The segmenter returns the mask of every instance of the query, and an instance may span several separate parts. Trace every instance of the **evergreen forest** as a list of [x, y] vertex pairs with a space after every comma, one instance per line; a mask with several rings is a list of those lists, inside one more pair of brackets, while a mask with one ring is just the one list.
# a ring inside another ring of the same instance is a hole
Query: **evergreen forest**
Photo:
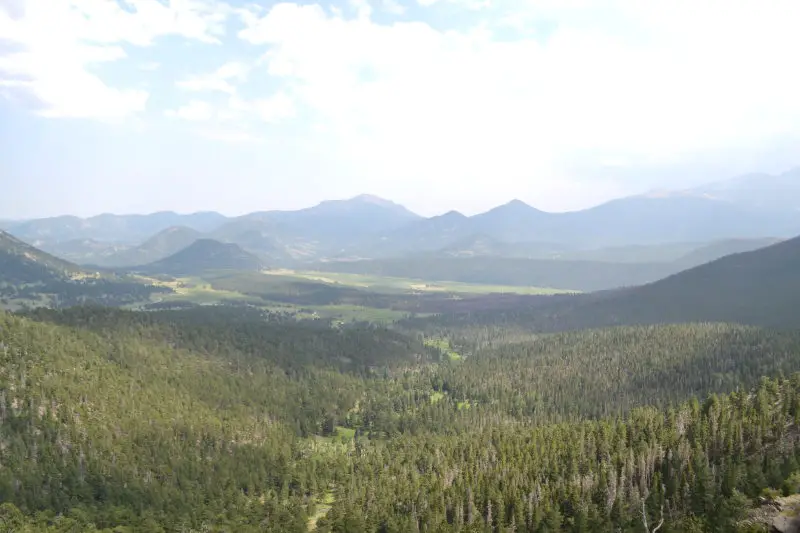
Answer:
[[752, 517], [759, 508], [800, 491], [800, 334], [718, 322], [621, 327], [550, 334], [487, 325], [414, 327], [413, 320], [391, 326], [307, 320], [246, 306], [219, 305], [182, 310], [138, 312], [102, 307], [75, 307], [0, 314], [0, 531], [29, 532], [105, 531], [456, 532], [692, 532], [767, 531], [767, 524]]

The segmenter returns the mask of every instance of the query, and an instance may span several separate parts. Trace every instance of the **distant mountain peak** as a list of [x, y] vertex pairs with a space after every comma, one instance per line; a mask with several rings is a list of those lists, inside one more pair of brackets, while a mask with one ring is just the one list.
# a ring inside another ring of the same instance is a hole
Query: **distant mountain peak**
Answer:
[[463, 219], [468, 218], [467, 216], [456, 210], [451, 210], [437, 217], [434, 218], [440, 218]]
[[543, 218], [550, 215], [518, 199], [514, 199], [506, 203], [474, 216], [473, 220], [489, 221], [493, 224], [529, 224], [534, 223]]
[[385, 199], [375, 195], [369, 194], [360, 194], [350, 199], [349, 201], [356, 202], [367, 203], [385, 206], [397, 206], [400, 205], [390, 200]]
[[335, 214], [348, 211], [352, 211], [367, 210], [374, 211], [378, 208], [386, 212], [401, 216], [409, 220], [419, 218], [419, 216], [398, 203], [370, 194], [362, 194], [348, 199], [332, 200], [322, 201], [314, 207], [303, 209], [292, 213], [316, 213]]
[[486, 215], [490, 215], [494, 216], [499, 215], [516, 214], [520, 215], [531, 214], [543, 214], [544, 212], [534, 207], [519, 199], [514, 199], [506, 203], [493, 208], [477, 216]]
[[209, 238], [200, 238], [185, 248], [163, 259], [136, 268], [146, 272], [161, 273], [173, 275], [190, 275], [209, 270], [228, 270], [257, 271], [264, 267], [262, 261], [255, 255], [246, 251], [234, 243], [227, 243]]
[[389, 208], [394, 208], [401, 207], [400, 205], [390, 200], [385, 199], [375, 195], [367, 194], [361, 194], [350, 198], [331, 200], [322, 200], [316, 207], [342, 205], [360, 205], [367, 204], [376, 205]]

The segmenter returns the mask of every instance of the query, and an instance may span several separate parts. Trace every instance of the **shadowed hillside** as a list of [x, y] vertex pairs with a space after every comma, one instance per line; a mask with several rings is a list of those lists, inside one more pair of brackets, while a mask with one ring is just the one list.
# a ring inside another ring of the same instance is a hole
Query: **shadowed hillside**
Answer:
[[219, 242], [212, 239], [199, 239], [182, 250], [163, 259], [134, 269], [134, 270], [156, 274], [166, 274], [176, 276], [187, 276], [213, 270], [232, 270], [251, 271], [263, 269], [264, 265], [258, 257], [244, 250], [236, 244]]
[[61, 279], [67, 276], [80, 273], [81, 269], [75, 265], [46, 253], [29, 245], [5, 232], [0, 231], [0, 282], [7, 283], [34, 283], [56, 279]]
[[797, 307], [800, 296], [800, 238], [795, 238], [757, 250], [731, 255], [672, 276], [652, 284], [629, 290], [607, 300], [595, 303], [584, 310], [599, 317], [603, 315], [621, 323], [640, 323], [702, 321], [732, 321], [750, 324], [791, 326], [800, 323]]
[[800, 316], [797, 311], [800, 300], [800, 238], [794, 238], [758, 250], [730, 255], [643, 286], [558, 299], [535, 307], [519, 307], [468, 315], [453, 315], [440, 317], [442, 322], [465, 324], [467, 320], [479, 323], [503, 324], [520, 326], [529, 330], [552, 331], [619, 325], [633, 325], [692, 322], [733, 322], [745, 324], [789, 328], [800, 326]]

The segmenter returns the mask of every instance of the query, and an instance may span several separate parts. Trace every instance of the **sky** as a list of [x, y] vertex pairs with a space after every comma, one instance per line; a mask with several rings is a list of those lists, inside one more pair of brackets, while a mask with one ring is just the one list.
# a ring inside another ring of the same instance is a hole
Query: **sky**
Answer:
[[682, 188], [754, 171], [779, 172], [800, 164], [800, 75], [796, 65], [800, 41], [798, 0], [593, 0], [352, 0], [289, 2], [190, 0], [0, 0], [0, 219], [76, 214], [215, 210], [230, 215], [269, 209], [293, 209], [365, 193], [392, 199], [421, 214], [432, 215], [456, 209], [469, 215], [517, 198], [544, 210], [559, 211], [588, 207], [616, 197], [658, 189]]

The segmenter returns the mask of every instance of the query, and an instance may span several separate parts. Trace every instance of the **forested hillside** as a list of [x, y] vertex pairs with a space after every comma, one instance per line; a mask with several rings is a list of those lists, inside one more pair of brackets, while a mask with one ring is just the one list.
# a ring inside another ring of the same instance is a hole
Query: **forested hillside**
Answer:
[[19, 240], [7, 233], [0, 230], [0, 283], [13, 284], [35, 283], [60, 279], [70, 275], [80, 273], [81, 269], [75, 265], [43, 252]]
[[133, 268], [134, 270], [156, 274], [166, 274], [174, 276], [184, 276], [197, 274], [213, 270], [257, 271], [264, 267], [262, 260], [233, 243], [225, 243], [206, 238], [195, 240], [186, 247], [177, 252], [155, 262]]
[[55, 307], [61, 307], [91, 303], [109, 305], [123, 305], [146, 300], [154, 293], [172, 292], [169, 288], [153, 286], [125, 276], [106, 275], [102, 276], [94, 272], [86, 271], [75, 265], [46, 253], [19, 240], [0, 230], [0, 309], [45, 305]]
[[800, 328], [800, 317], [796, 312], [800, 291], [800, 236], [752, 251], [730, 255], [642, 286], [541, 301], [537, 306], [527, 305], [507, 306], [503, 309], [479, 310], [469, 313], [445, 313], [433, 321], [418, 321], [418, 327], [432, 327], [432, 323], [469, 327], [479, 324], [502, 328], [522, 328], [534, 331], [559, 331], [620, 325], [636, 325], [693, 322], [727, 322], [781, 328]]
[[790, 63], [800, 48], [800, 2], [724, 2], [400, 0], [0, 0], [0, 126], [0, 254], [0, 533], [800, 533], [800, 77]]
[[0, 314], [0, 443], [0, 496], [5, 527], [34, 531], [171, 531], [642, 531], [642, 504], [651, 529], [664, 518], [664, 531], [746, 531], [743, 519], [765, 487], [796, 491], [800, 454], [800, 378], [761, 381], [761, 375], [788, 375], [798, 369], [799, 338], [794, 334], [715, 324], [618, 329], [543, 336], [474, 328], [449, 338], [362, 324], [336, 326], [248, 308], [215, 306], [176, 312], [139, 313], [99, 308], [32, 311], [23, 316]]
[[474, 332], [461, 342], [459, 352], [475, 354], [458, 364], [444, 365], [437, 370], [440, 387], [457, 401], [469, 401], [483, 405], [490, 404], [506, 413], [535, 423], [617, 415], [639, 405], [669, 406], [693, 395], [701, 398], [712, 392], [727, 392], [743, 386], [755, 386], [761, 376], [787, 374], [799, 369], [800, 335], [725, 324], [686, 324], [666, 326], [625, 327], [516, 338], [503, 332], [487, 336]]
[[[227, 322], [234, 330], [209, 332], [202, 317], [181, 329], [180, 321], [167, 325], [138, 314], [81, 310], [47, 315], [75, 325], [72, 329], [0, 314], [2, 441], [0, 480], [0, 499], [31, 513], [42, 510], [74, 516], [80, 527], [127, 525], [138, 531], [158, 531], [157, 523], [171, 531], [205, 522], [237, 527], [267, 521], [269, 531], [305, 530], [308, 499], [318, 489], [313, 483], [336, 479], [334, 473], [345, 471], [339, 461], [295, 464], [309, 446], [300, 437], [323, 432], [323, 421], [342, 415], [353, 406], [365, 386], [357, 377], [334, 368], [361, 370], [392, 355], [393, 336], [369, 329], [343, 332], [275, 326], [266, 333], [251, 326], [251, 337], [235, 330], [236, 319]], [[426, 349], [412, 344], [400, 352], [409, 355]], [[293, 354], [306, 354], [316, 365], [296, 361]]]

